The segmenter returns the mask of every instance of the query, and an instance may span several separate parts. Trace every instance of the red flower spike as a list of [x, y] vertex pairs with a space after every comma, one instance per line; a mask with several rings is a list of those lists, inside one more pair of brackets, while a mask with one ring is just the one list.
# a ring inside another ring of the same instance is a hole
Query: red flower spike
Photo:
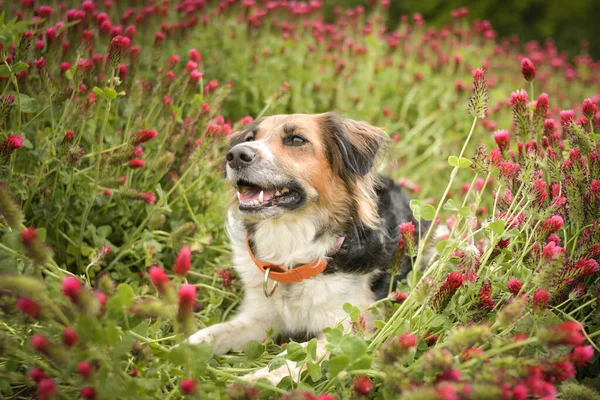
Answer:
[[152, 283], [158, 290], [162, 292], [166, 287], [169, 283], [169, 278], [166, 273], [163, 269], [157, 266], [151, 266], [149, 270], [148, 274]]
[[439, 338], [439, 336], [438, 335], [434, 335], [430, 333], [428, 333], [424, 335], [424, 337], [425, 341], [428, 346], [432, 346], [436, 343]]
[[392, 300], [397, 303], [401, 303], [405, 301], [408, 297], [408, 294], [401, 292], [394, 291], [390, 293]]
[[410, 332], [406, 332], [399, 337], [398, 342], [403, 348], [408, 349], [416, 346], [418, 341], [415, 335], [411, 334]]
[[191, 49], [189, 52], [189, 60], [194, 62], [198, 64], [201, 64], [202, 62], [202, 57], [200, 53], [195, 49]]
[[46, 378], [46, 375], [43, 370], [39, 369], [32, 369], [28, 371], [28, 375], [32, 380], [38, 384], [39, 384], [39, 382]]
[[156, 136], [156, 131], [152, 129], [148, 129], [139, 132], [134, 135], [132, 143], [135, 147], [136, 146], [141, 143], [144, 143], [155, 138]]
[[90, 400], [94, 400], [96, 397], [96, 392], [94, 388], [92, 387], [85, 387], [80, 390], [80, 394], [83, 399]]
[[585, 336], [581, 333], [582, 327], [578, 322], [571, 321], [567, 321], [560, 324], [552, 329], [552, 336], [547, 344], [554, 345], [581, 346], [586, 340]]
[[584, 116], [589, 120], [593, 120], [595, 116], [598, 111], [598, 107], [594, 102], [592, 99], [589, 98], [584, 100], [582, 109], [583, 111]]
[[549, 218], [544, 222], [543, 226], [543, 230], [550, 233], [554, 233], [561, 229], [563, 225], [563, 219], [560, 215], [556, 215]]
[[38, 399], [41, 400], [53, 399], [56, 394], [56, 386], [53, 380], [49, 378], [45, 378], [38, 383], [37, 394]]
[[494, 132], [494, 139], [496, 143], [501, 150], [504, 150], [508, 148], [510, 140], [510, 135], [509, 131], [505, 130], [499, 130]]
[[582, 346], [574, 348], [572, 352], [569, 356], [570, 360], [572, 361], [574, 365], [578, 367], [582, 367], [586, 365], [592, 358], [594, 353], [594, 348], [590, 344], [586, 346]]
[[521, 71], [523, 75], [524, 78], [529, 82], [533, 81], [535, 77], [536, 73], [535, 68], [533, 64], [530, 59], [526, 58], [522, 58], [524, 59], [521, 62]]
[[179, 252], [176, 259], [175, 263], [173, 267], [173, 271], [178, 275], [183, 276], [187, 275], [191, 267], [191, 250], [187, 247], [183, 247]]
[[453, 369], [446, 371], [437, 376], [436, 381], [437, 382], [448, 381], [453, 382], [457, 382], [459, 381], [461, 377], [461, 372], [458, 370]]
[[450, 301], [452, 297], [456, 292], [462, 285], [464, 283], [464, 279], [463, 275], [457, 272], [450, 272], [447, 277], [445, 281], [440, 288], [432, 300], [432, 306], [438, 313], [444, 310]]
[[542, 251], [542, 259], [547, 260], [551, 260], [555, 259], [558, 255], [563, 254], [564, 254], [564, 249], [556, 245], [556, 244], [553, 240], [552, 242], [548, 242], [547, 244]]
[[549, 293], [545, 290], [541, 289], [537, 289], [534, 293], [532, 303], [534, 312], [538, 313], [546, 309], [548, 305], [549, 297]]
[[62, 292], [65, 296], [70, 298], [73, 302], [77, 301], [81, 294], [82, 288], [81, 282], [77, 278], [70, 276], [67, 277], [62, 280]]
[[560, 361], [545, 366], [544, 369], [545, 374], [551, 379], [549, 380], [565, 381], [574, 377], [576, 372], [574, 365], [569, 361]]
[[507, 285], [508, 289], [513, 295], [517, 295], [520, 291], [522, 287], [522, 284], [519, 280], [512, 278], [508, 280]]
[[196, 389], [197, 382], [195, 380], [189, 379], [184, 379], [181, 383], [181, 388], [182, 392], [186, 395], [192, 395], [195, 393]]
[[79, 339], [77, 333], [74, 329], [70, 327], [66, 327], [63, 331], [63, 344], [67, 347], [72, 347], [77, 344]]
[[109, 62], [112, 68], [116, 68], [119, 66], [124, 51], [127, 47], [127, 42], [124, 37], [118, 35], [113, 37], [111, 41], [109, 46], [108, 57]]
[[143, 167], [146, 165], [145, 161], [144, 161], [140, 159], [133, 159], [129, 161], [129, 167], [132, 169], [138, 169]]
[[31, 244], [37, 239], [37, 235], [36, 231], [34, 227], [29, 227], [22, 231], [21, 230], [20, 236], [21, 242], [26, 246]]
[[527, 400], [528, 398], [528, 390], [526, 386], [522, 384], [519, 384], [513, 388], [513, 399], [516, 400]]
[[93, 374], [93, 368], [91, 364], [87, 362], [83, 361], [77, 365], [77, 370], [80, 375], [85, 379], [89, 379]]
[[45, 353], [49, 348], [50, 344], [49, 340], [44, 336], [40, 334], [36, 334], [32, 336], [31, 343], [33, 349], [41, 353]]
[[107, 297], [105, 293], [101, 291], [95, 291], [94, 293], [97, 300], [101, 307], [102, 308], [104, 308], [106, 305]]
[[372, 384], [368, 377], [364, 376], [358, 376], [352, 380], [352, 385], [354, 392], [360, 396], [368, 396], [372, 391]]
[[41, 308], [40, 304], [30, 299], [26, 298], [20, 298], [16, 303], [16, 305], [19, 310], [33, 318], [39, 317], [38, 316]]
[[462, 359], [465, 361], [471, 360], [472, 359], [474, 355], [483, 355], [484, 353], [484, 351], [478, 348], [469, 348], [462, 352]]
[[142, 198], [146, 203], [151, 205], [154, 204], [154, 203], [156, 199], [155, 194], [152, 192], [143, 192], [141, 195]]
[[196, 286], [189, 284], [183, 284], [180, 288], [178, 296], [179, 296], [179, 310], [192, 310], [195, 304], [195, 301], [197, 290]]

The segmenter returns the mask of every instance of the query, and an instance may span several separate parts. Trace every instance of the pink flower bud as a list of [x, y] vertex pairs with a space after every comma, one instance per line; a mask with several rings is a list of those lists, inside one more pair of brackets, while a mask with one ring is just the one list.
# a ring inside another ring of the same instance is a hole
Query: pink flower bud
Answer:
[[592, 99], [589, 98], [584, 100], [583, 105], [583, 113], [588, 120], [593, 120], [598, 110], [598, 106], [596, 105]]
[[38, 317], [41, 308], [40, 304], [30, 299], [26, 298], [20, 298], [16, 303], [17, 308], [31, 317], [34, 318]]
[[578, 322], [572, 321], [569, 321], [561, 323], [552, 329], [552, 335], [548, 342], [549, 345], [554, 345], [581, 346], [586, 340], [585, 336], [581, 333], [582, 327]]
[[517, 295], [520, 291], [522, 287], [522, 284], [519, 280], [512, 278], [508, 280], [507, 285], [508, 289], [513, 295]]
[[152, 192], [143, 192], [142, 195], [142, 199], [148, 204], [154, 204], [156, 197], [155, 199], [155, 194]]
[[404, 349], [408, 349], [416, 346], [418, 341], [415, 335], [414, 335], [409, 332], [406, 332], [400, 336], [398, 340], [398, 342]]
[[354, 392], [360, 396], [368, 396], [372, 391], [372, 384], [368, 377], [364, 376], [358, 376], [352, 380], [352, 385]]
[[401, 292], [394, 291], [390, 293], [392, 300], [396, 302], [397, 303], [401, 303], [405, 301], [408, 297], [408, 294]]
[[44, 336], [40, 334], [36, 334], [32, 336], [31, 343], [33, 349], [41, 353], [45, 353], [49, 349], [50, 343], [48, 339]]
[[522, 58], [524, 59], [521, 62], [521, 71], [525, 79], [529, 82], [533, 81], [535, 77], [535, 73], [536, 73], [534, 66], [530, 59], [526, 58]]
[[19, 135], [9, 135], [4, 141], [2, 147], [3, 148], [10, 152], [11, 152], [22, 147], [24, 142], [22, 137]]
[[77, 370], [80, 375], [85, 379], [89, 379], [93, 374], [93, 368], [91, 364], [85, 361], [81, 361], [77, 366]]
[[167, 275], [163, 269], [157, 266], [151, 266], [148, 272], [148, 274], [152, 283], [158, 290], [162, 292], [166, 287], [169, 283], [169, 279]]
[[30, 227], [22, 231], [21, 231], [20, 235], [21, 241], [25, 246], [32, 244], [37, 238], [37, 235], [35, 229], [36, 228]]
[[52, 7], [45, 5], [40, 7], [38, 11], [38, 15], [42, 18], [46, 18], [49, 17], [52, 13]]
[[181, 388], [182, 392], [186, 395], [193, 395], [195, 392], [197, 383], [195, 380], [189, 379], [184, 379], [181, 383]]
[[570, 360], [572, 361], [575, 366], [581, 367], [585, 366], [592, 358], [594, 353], [594, 348], [590, 344], [586, 346], [582, 346], [574, 348], [572, 352], [569, 356]]
[[157, 131], [155, 130], [143, 130], [139, 132], [133, 137], [132, 143], [135, 147], [139, 144], [144, 143], [155, 138], [157, 135]]
[[195, 49], [191, 49], [189, 52], [189, 60], [194, 62], [198, 64], [201, 64], [202, 62], [202, 58], [200, 53]]
[[72, 328], [70, 327], [66, 327], [63, 331], [63, 344], [67, 347], [72, 347], [78, 343], [79, 339], [77, 332]]
[[161, 44], [163, 42], [165, 38], [165, 34], [162, 32], [158, 32], [155, 36], [155, 45]]
[[494, 139], [496, 143], [501, 150], [504, 150], [508, 148], [510, 141], [510, 135], [509, 131], [505, 130], [499, 130], [495, 132], [494, 133]]
[[49, 399], [53, 399], [56, 394], [56, 386], [53, 380], [49, 378], [45, 378], [38, 383], [37, 394], [38, 399], [43, 400]]
[[85, 387], [80, 390], [80, 394], [83, 399], [88, 400], [94, 400], [96, 397], [96, 392], [94, 388], [92, 387]]
[[183, 247], [179, 252], [176, 259], [175, 263], [173, 267], [173, 270], [177, 275], [184, 276], [187, 274], [191, 267], [191, 250], [187, 247]]
[[28, 376], [35, 382], [39, 385], [39, 382], [46, 378], [46, 375], [43, 370], [39, 369], [30, 369], [28, 372]]
[[62, 291], [65, 296], [70, 298], [74, 302], [76, 302], [80, 296], [82, 291], [82, 287], [81, 283], [77, 278], [71, 276], [65, 277], [62, 282]]
[[549, 297], [549, 293], [546, 291], [542, 289], [536, 289], [535, 293], [534, 291], [533, 299], [532, 303], [534, 312], [540, 312], [546, 309], [548, 305]]
[[197, 290], [196, 286], [189, 284], [184, 284], [180, 287], [179, 294], [179, 305], [180, 311], [185, 310], [189, 311], [192, 310], [195, 304], [195, 301]]
[[146, 165], [145, 161], [144, 161], [140, 159], [133, 159], [129, 161], [129, 167], [132, 169], [138, 169], [143, 167]]

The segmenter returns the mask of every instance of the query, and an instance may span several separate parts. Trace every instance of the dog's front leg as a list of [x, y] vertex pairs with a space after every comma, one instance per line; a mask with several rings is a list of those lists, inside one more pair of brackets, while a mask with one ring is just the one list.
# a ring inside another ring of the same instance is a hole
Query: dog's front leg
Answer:
[[215, 354], [224, 354], [231, 350], [243, 350], [246, 344], [250, 341], [254, 340], [261, 341], [266, 338], [266, 331], [273, 327], [272, 320], [263, 316], [260, 317], [254, 314], [248, 314], [243, 312], [230, 321], [213, 325], [199, 331], [188, 338], [187, 342], [191, 344], [198, 344], [202, 342], [206, 342], [212, 346]]

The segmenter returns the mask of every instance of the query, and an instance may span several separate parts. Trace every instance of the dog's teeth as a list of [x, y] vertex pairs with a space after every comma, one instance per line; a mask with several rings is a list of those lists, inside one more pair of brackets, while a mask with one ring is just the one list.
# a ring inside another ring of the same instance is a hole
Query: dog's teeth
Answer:
[[241, 195], [239, 191], [237, 192], [236, 193], [238, 200], [239, 202], [240, 200]]
[[287, 188], [285, 188], [281, 190], [282, 195], [283, 194], [287, 194], [289, 191], [289, 189]]
[[264, 191], [260, 191], [259, 197], [258, 198], [258, 202], [261, 203], [264, 201]]
[[275, 193], [275, 196], [280, 196], [281, 194], [281, 193], [278, 189]]

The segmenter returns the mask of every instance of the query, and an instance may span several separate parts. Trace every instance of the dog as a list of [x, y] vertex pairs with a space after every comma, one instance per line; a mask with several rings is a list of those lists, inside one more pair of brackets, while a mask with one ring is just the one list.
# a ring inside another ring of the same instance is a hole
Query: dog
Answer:
[[[348, 301], [363, 311], [375, 301], [387, 296], [390, 279], [403, 279], [410, 269], [410, 260], [405, 256], [399, 275], [390, 277], [390, 265], [400, 237], [398, 225], [410, 221], [417, 225], [409, 206], [409, 197], [391, 180], [377, 175], [377, 164], [388, 137], [384, 131], [369, 124], [341, 117], [333, 113], [277, 115], [261, 118], [231, 136], [225, 169], [226, 176], [236, 193], [228, 212], [226, 225], [233, 252], [233, 265], [244, 285], [244, 298], [238, 313], [232, 320], [207, 327], [189, 337], [187, 341], [192, 344], [207, 342], [213, 347], [215, 354], [223, 354], [231, 350], [242, 350], [250, 340], [264, 341], [267, 330], [299, 342], [319, 338], [319, 353], [325, 353], [322, 330], [347, 317], [341, 306]], [[275, 382], [284, 376], [265, 371], [255, 374], [255, 378], [265, 377]], [[374, 317], [365, 311], [364, 315], [367, 326], [371, 327]], [[281, 367], [286, 372], [295, 370], [289, 366]]]

